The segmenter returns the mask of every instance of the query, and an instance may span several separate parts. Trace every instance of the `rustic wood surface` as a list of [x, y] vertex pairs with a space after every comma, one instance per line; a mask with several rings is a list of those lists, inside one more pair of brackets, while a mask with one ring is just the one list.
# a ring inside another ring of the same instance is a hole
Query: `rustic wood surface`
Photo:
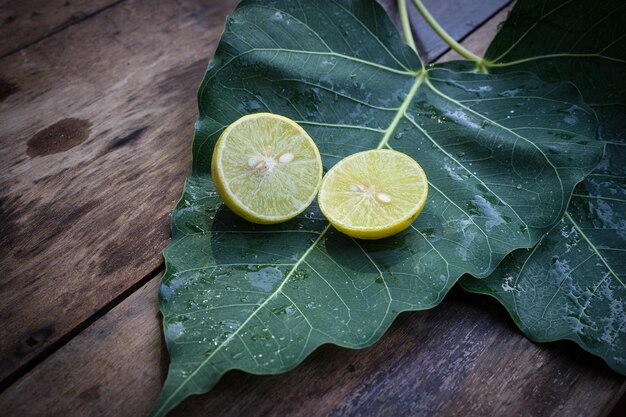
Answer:
[[[465, 416], [604, 416], [610, 411], [620, 392], [624, 378], [607, 369], [600, 359], [590, 356], [571, 343], [536, 345], [522, 336], [502, 308], [494, 300], [453, 290], [441, 305], [429, 311], [402, 314], [378, 343], [364, 350], [349, 350], [330, 345], [322, 347], [292, 372], [274, 376], [255, 376], [238, 372], [229, 372], [210, 393], [190, 398], [172, 412], [172, 416], [254, 417], [259, 416], [391, 416], [414, 415]], [[106, 416], [125, 417], [145, 415], [157, 397], [167, 371], [167, 357], [160, 330], [160, 319], [155, 298], [158, 279], [154, 279], [0, 395], [0, 408], [12, 416]]]
[[[462, 43], [468, 50], [479, 56], [483, 57], [489, 45], [489, 44], [497, 32], [500, 24], [501, 24], [507, 19], [508, 15], [513, 7], [514, 3], [512, 2], [503, 8], [491, 18], [481, 25], [480, 28], [474, 31], [465, 38]], [[447, 61], [464, 59], [455, 51], [450, 48], [447, 52], [439, 57], [439, 61], [443, 62]]]
[[[236, 0], [206, 2], [201, 0], [96, 2], [33, 1], [9, 0], [2, 5], [3, 13], [16, 19], [0, 26], [2, 39], [16, 38], [14, 52], [0, 60], [0, 192], [0, 261], [5, 272], [0, 284], [0, 388], [8, 385], [121, 300], [162, 268], [161, 250], [169, 239], [169, 214], [182, 189], [182, 181], [189, 171], [190, 143], [196, 112], [195, 91], [224, 24], [225, 15], [235, 6]], [[13, 26], [29, 16], [28, 6], [51, 19], [24, 38]], [[50, 30], [77, 15], [89, 16], [52, 34]], [[473, 7], [464, 16], [476, 22], [488, 12]], [[440, 13], [443, 23], [457, 22], [456, 13]], [[417, 29], [427, 26], [417, 16], [413, 20]], [[435, 49], [425, 49], [424, 54], [436, 54]], [[20, 42], [32, 45], [20, 48]]]
[[[4, 275], [0, 283], [0, 378], [8, 388], [0, 396], [1, 415], [84, 415], [131, 416], [145, 414], [158, 394], [167, 366], [156, 301], [157, 274], [162, 268], [160, 251], [169, 239], [168, 218], [190, 166], [190, 141], [196, 116], [195, 91], [222, 30], [225, 15], [234, 7], [235, 1], [122, 1], [85, 2], [4, 1], [0, 18], [0, 57], [0, 92], [0, 260]], [[403, 314], [376, 346], [358, 352], [330, 346], [320, 349], [299, 368], [286, 374], [266, 378], [230, 372], [210, 394], [186, 400], [172, 415], [394, 415], [428, 413], [443, 415], [606, 415], [620, 395], [624, 379], [570, 343], [536, 346], [522, 336], [495, 301], [454, 291], [441, 306], [427, 312]], [[458, 39], [500, 9], [459, 14], [457, 5], [445, 2], [450, 18], [432, 11]], [[26, 17], [31, 3], [38, 10], [51, 10], [50, 22], [19, 31], [8, 27], [6, 16], [15, 16], [10, 25]], [[505, 12], [501, 12], [465, 40], [476, 53], [486, 46]], [[443, 51], [434, 45], [425, 55], [439, 56]], [[414, 18], [417, 33], [424, 24]]]
[[11, 0], [0, 2], [0, 57], [4, 57], [39, 41], [83, 20], [87, 19], [104, 10], [120, 2], [122, 0], [75, 0], [55, 1], [25, 0], [15, 1]]
[[51, 346], [163, 263], [160, 252], [169, 239], [169, 215], [182, 190], [182, 184], [190, 169], [190, 142], [196, 115], [195, 91], [218, 40], [226, 16], [237, 2], [167, 1], [125, 1], [1, 60], [0, 77], [15, 87], [0, 103], [0, 196], [3, 217], [0, 242], [3, 276], [0, 285], [0, 380], [8, 376]]
[[[452, 1], [430, 0], [422, 0], [429, 11], [453, 38], [460, 40], [464, 38], [501, 9], [511, 2], [511, 0], [456, 0]], [[411, 1], [408, 1], [407, 8], [412, 27], [417, 49], [422, 59], [428, 62], [433, 61], [449, 49], [447, 45], [434, 31], [429, 25], [425, 24], [420, 14]], [[397, 10], [397, 0], [378, 0], [392, 17], [398, 28], [401, 28]]]

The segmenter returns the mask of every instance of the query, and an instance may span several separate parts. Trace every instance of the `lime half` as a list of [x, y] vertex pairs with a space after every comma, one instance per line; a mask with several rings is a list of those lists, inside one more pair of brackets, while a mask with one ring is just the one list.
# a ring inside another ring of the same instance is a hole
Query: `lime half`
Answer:
[[285, 117], [268, 113], [258, 113], [241, 117], [227, 128], [222, 134], [216, 144], [212, 160], [212, 175], [217, 189], [220, 195], [230, 209], [248, 221], [264, 224], [277, 223], [291, 219], [306, 209], [314, 199], [319, 187], [322, 175], [322, 164], [319, 152], [314, 142], [305, 131], [295, 122]]
[[326, 174], [322, 182], [319, 194], [319, 204], [322, 212], [336, 229], [355, 238], [368, 239], [377, 239], [393, 235], [409, 227], [421, 212], [427, 198], [428, 184], [426, 176], [420, 165], [407, 155], [393, 150], [372, 150], [354, 154], [340, 161]]

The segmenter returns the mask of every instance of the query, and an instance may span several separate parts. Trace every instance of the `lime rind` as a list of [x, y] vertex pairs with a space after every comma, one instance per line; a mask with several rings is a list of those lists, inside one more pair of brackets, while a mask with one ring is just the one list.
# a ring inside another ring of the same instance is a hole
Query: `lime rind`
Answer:
[[398, 233], [410, 226], [421, 212], [428, 194], [428, 183], [424, 172], [417, 162], [405, 154], [392, 150], [371, 150], [352, 155], [342, 160], [327, 173], [322, 181], [319, 196], [320, 209], [336, 229], [351, 236], [364, 239], [378, 239]]
[[315, 144], [308, 134], [295, 122], [285, 117], [268, 113], [258, 113], [242, 117], [228, 127], [218, 139], [213, 156], [212, 171], [217, 190], [229, 208], [242, 217], [253, 222], [265, 224], [277, 223], [289, 220], [301, 213], [311, 204], [317, 193], [322, 175], [322, 164], [319, 152]]

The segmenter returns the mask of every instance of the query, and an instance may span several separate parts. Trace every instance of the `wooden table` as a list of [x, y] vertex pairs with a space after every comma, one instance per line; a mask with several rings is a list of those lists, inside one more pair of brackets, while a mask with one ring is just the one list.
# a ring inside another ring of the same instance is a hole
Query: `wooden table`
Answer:
[[[2, 274], [0, 281], [0, 416], [144, 416], [157, 396], [166, 373], [168, 357], [163, 344], [156, 293], [163, 266], [161, 250], [169, 241], [169, 216], [190, 170], [190, 147], [196, 112], [195, 90], [219, 39], [226, 14], [233, 9], [237, 1], [183, 0], [6, 0], [0, 7], [0, 258]], [[496, 301], [454, 290], [440, 306], [429, 311], [402, 314], [381, 341], [368, 349], [356, 351], [327, 346], [320, 349], [295, 370], [279, 376], [253, 376], [237, 372], [228, 373], [211, 393], [187, 400], [171, 414], [176, 416], [459, 415], [607, 415], [623, 391], [625, 379], [571, 343], [536, 345], [525, 339]], [[510, 7], [505, 0], [432, 1], [427, 3], [451, 34], [477, 52], [482, 52]], [[428, 60], [438, 59], [446, 50], [413, 10], [414, 30], [420, 35], [420, 49]]]

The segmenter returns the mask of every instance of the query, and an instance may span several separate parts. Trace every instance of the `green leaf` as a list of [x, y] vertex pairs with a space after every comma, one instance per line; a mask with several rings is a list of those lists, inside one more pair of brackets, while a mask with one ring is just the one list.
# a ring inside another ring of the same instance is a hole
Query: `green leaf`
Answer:
[[[436, 305], [464, 272], [486, 277], [507, 253], [521, 247], [530, 247], [562, 216], [573, 187], [599, 162], [602, 145], [592, 145], [596, 127], [594, 116], [571, 84], [548, 84], [531, 74], [485, 75], [456, 72], [448, 68], [424, 68], [415, 53], [407, 47], [379, 5], [374, 0], [328, 1], [321, 7], [314, 1], [244, 1], [227, 20], [225, 31], [198, 93], [200, 114], [193, 146], [193, 173], [173, 214], [173, 240], [164, 253], [167, 268], [159, 291], [165, 336], [171, 358], [170, 371], [152, 415], [162, 415], [189, 395], [209, 391], [225, 371], [239, 369], [258, 374], [274, 374], [293, 368], [322, 343], [358, 348], [374, 344], [400, 311], [425, 309]], [[235, 216], [219, 202], [209, 174], [212, 149], [223, 128], [245, 114], [259, 111], [278, 113], [294, 119], [306, 129], [319, 146], [326, 170], [344, 156], [365, 149], [390, 147], [409, 154], [421, 164], [429, 178], [430, 195], [424, 211], [412, 227], [397, 236], [378, 241], [357, 241], [332, 230], [315, 205], [293, 221], [273, 226], [252, 225]], [[578, 141], [591, 141], [591, 146], [580, 147]]]
[[626, 20], [626, 3], [620, 0], [598, 2], [589, 0], [567, 1], [519, 1], [487, 52], [486, 58], [494, 62], [491, 70], [497, 72], [532, 70], [548, 81], [573, 81], [600, 120], [599, 137], [606, 145], [605, 157], [592, 174], [576, 188], [564, 219], [532, 250], [521, 250], [513, 254], [486, 280], [464, 278], [461, 285], [468, 290], [492, 295], [502, 302], [527, 336], [536, 341], [572, 340], [588, 351], [601, 357], [616, 371], [626, 375], [626, 257], [626, 150]]

